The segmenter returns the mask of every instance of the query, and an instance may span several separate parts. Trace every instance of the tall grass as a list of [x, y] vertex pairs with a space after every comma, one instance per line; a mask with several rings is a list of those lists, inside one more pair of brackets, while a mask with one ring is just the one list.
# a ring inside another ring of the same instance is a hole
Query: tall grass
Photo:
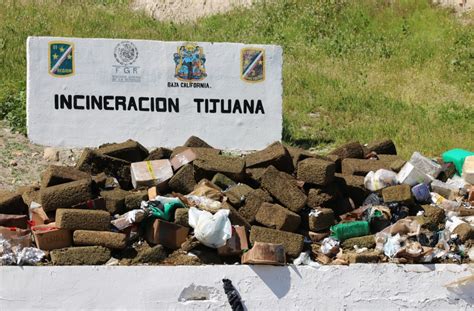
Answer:
[[25, 43], [28, 35], [38, 35], [196, 41], [221, 41], [278, 44], [284, 48], [284, 138], [287, 142], [320, 148], [350, 140], [365, 142], [382, 137], [392, 137], [405, 157], [415, 150], [434, 156], [449, 148], [458, 147], [474, 150], [474, 38], [473, 15], [465, 17], [462, 24], [451, 11], [431, 6], [430, 1], [401, 0], [397, 1], [362, 0], [358, 1], [333, 0], [278, 0], [260, 4], [248, 9], [239, 9], [225, 14], [204, 18], [195, 23], [181, 24], [157, 22], [139, 12], [133, 12], [128, 1], [8, 1], [0, 3], [0, 117], [6, 118], [14, 129], [25, 133], [24, 93], [26, 72]]

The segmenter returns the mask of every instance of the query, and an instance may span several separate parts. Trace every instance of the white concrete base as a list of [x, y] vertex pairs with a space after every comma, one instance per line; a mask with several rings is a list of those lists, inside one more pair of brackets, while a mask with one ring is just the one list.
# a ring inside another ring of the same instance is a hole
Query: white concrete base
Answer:
[[474, 291], [472, 286], [460, 294], [453, 294], [444, 285], [473, 274], [474, 265], [410, 265], [378, 264], [357, 264], [348, 266], [325, 266], [318, 268], [295, 266], [277, 267], [237, 265], [233, 266], [135, 266], [131, 267], [109, 266], [47, 267], [0, 267], [0, 310], [32, 309], [91, 310], [120, 309], [179, 310], [230, 309], [222, 284], [223, 277], [230, 279], [239, 292], [247, 310], [334, 310], [349, 309], [392, 310], [407, 309], [446, 310], [472, 310], [474, 305]]

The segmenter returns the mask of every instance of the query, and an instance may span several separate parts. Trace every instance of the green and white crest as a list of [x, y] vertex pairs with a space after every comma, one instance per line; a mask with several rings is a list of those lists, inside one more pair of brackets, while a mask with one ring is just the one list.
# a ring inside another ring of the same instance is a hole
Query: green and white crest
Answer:
[[75, 70], [74, 65], [74, 47], [73, 43], [67, 42], [56, 41], [54, 42], [49, 42], [49, 74], [56, 77], [65, 77], [73, 75]]

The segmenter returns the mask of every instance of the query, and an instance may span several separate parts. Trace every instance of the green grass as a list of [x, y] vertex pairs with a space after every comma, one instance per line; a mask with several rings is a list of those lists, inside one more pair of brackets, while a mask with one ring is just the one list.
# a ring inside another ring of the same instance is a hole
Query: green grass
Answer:
[[472, 14], [459, 19], [450, 11], [431, 6], [429, 1], [388, 1], [368, 0], [352, 1], [332, 0], [281, 0], [202, 19], [197, 22], [182, 25], [157, 22], [139, 12], [129, 10], [129, 1], [104, 1], [42, 1], [40, 5], [29, 1], [3, 1], [0, 5], [0, 117], [6, 118], [14, 129], [25, 132], [25, 42], [28, 35], [124, 38], [190, 41], [223, 41], [282, 45], [284, 51], [284, 139], [290, 143], [321, 148], [351, 140], [365, 142], [384, 137], [393, 137], [403, 157], [417, 150], [429, 155], [436, 155], [447, 149], [457, 147], [474, 150], [474, 19]]

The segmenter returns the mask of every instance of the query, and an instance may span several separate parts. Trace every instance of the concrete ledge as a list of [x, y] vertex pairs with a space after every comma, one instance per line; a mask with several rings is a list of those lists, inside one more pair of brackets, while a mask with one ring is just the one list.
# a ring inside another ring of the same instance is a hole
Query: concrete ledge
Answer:
[[471, 309], [474, 305], [474, 286], [460, 294], [454, 294], [444, 286], [465, 277], [473, 275], [474, 265], [406, 265], [384, 264], [355, 264], [348, 266], [324, 266], [317, 268], [290, 265], [282, 267], [237, 265], [233, 266], [120, 266], [30, 267], [0, 267], [0, 310], [33, 309], [89, 310], [120, 309], [189, 310], [230, 309], [222, 284], [222, 278], [229, 278], [239, 292], [247, 309], [254, 310], [284, 309], [289, 310], [361, 309], [388, 310], [409, 309], [448, 310]]

